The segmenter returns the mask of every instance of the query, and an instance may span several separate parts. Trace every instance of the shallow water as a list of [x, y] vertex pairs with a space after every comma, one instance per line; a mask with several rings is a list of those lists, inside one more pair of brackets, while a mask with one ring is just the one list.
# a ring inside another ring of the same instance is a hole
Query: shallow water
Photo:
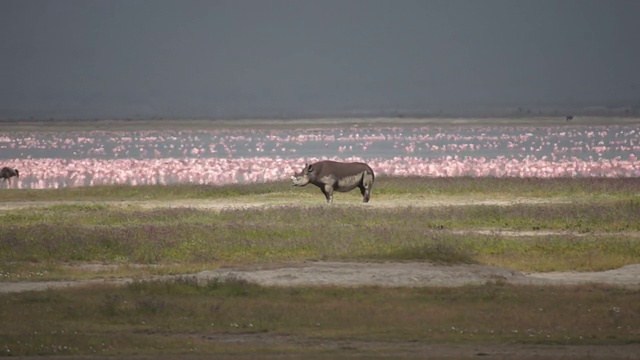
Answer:
[[640, 151], [640, 128], [636, 126], [587, 126], [574, 128], [558, 127], [553, 128], [517, 127], [451, 128], [418, 127], [414, 128], [387, 127], [309, 130], [259, 130], [197, 131], [143, 131], [121, 132], [89, 131], [80, 132], [0, 134], [0, 160], [49, 158], [70, 159], [134, 159], [185, 158], [239, 158], [261, 156], [288, 158], [321, 157], [353, 157], [390, 159], [395, 157], [414, 156], [429, 158], [445, 156], [466, 156], [491, 158], [506, 157], [523, 158], [527, 156], [564, 158], [573, 157], [584, 160], [623, 158]]

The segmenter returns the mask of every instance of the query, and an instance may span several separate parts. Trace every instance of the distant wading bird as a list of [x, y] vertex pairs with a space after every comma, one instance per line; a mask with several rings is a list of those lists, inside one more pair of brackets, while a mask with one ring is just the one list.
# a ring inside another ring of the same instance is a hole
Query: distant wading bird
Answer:
[[11, 182], [10, 181], [10, 178], [16, 176], [14, 177], [19, 177], [19, 171], [15, 169], [8, 167], [3, 167], [0, 171], [0, 178], [4, 179], [3, 180], [3, 183], [7, 181]]
[[367, 164], [358, 162], [350, 163], [346, 163], [331, 161], [321, 161], [311, 164], [305, 164], [305, 168], [300, 172], [291, 177], [294, 186], [303, 187], [310, 183], [318, 186], [325, 196], [328, 203], [332, 203], [334, 191], [347, 192], [359, 187], [363, 198], [363, 202], [368, 203], [375, 177], [373, 170]]

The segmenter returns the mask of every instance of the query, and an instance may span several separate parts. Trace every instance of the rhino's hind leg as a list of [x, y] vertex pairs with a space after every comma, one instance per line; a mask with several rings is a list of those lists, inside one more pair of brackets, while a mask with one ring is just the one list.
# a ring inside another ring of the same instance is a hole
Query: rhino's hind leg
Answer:
[[365, 190], [361, 191], [363, 194], [363, 201], [364, 203], [368, 203], [370, 199], [370, 197], [371, 189], [369, 188], [364, 189], [364, 187], [362, 188]]
[[370, 199], [371, 191], [373, 184], [373, 179], [366, 175], [365, 175], [362, 182], [359, 187], [362, 195], [363, 197], [363, 201], [364, 203], [368, 203]]
[[363, 197], [363, 202], [365, 203], [369, 201], [370, 194], [368, 189], [365, 188], [362, 184], [358, 186]]
[[326, 198], [328, 204], [332, 203], [333, 199], [333, 192], [334, 190], [332, 186], [326, 185], [322, 188], [321, 189]]

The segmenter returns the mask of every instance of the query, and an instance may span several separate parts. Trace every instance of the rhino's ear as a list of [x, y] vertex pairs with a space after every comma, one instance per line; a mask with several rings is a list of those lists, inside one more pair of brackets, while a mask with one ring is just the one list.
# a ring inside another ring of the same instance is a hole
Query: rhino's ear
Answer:
[[307, 172], [312, 172], [313, 170], [313, 165], [308, 165], [307, 168]]

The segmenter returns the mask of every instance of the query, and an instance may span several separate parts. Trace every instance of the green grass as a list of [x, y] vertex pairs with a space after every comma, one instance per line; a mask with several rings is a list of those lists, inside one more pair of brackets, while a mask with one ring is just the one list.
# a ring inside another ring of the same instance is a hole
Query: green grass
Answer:
[[[40, 264], [45, 267], [55, 263], [90, 262], [153, 264], [184, 264], [274, 262], [312, 259], [335, 260], [416, 260], [443, 263], [488, 263], [525, 271], [570, 270], [579, 262], [579, 270], [599, 270], [637, 262], [640, 258], [640, 236], [627, 236], [618, 232], [639, 232], [640, 228], [637, 218], [640, 206], [633, 200], [599, 202], [597, 206], [582, 203], [568, 204], [537, 204], [506, 206], [455, 206], [426, 208], [408, 207], [385, 209], [346, 206], [280, 207], [267, 210], [259, 209], [214, 211], [185, 208], [164, 208], [148, 210], [132, 209], [101, 205], [55, 205], [51, 207], [20, 209], [1, 215], [0, 269], [6, 268], [9, 263]], [[516, 237], [500, 234], [500, 230], [527, 230], [530, 235]], [[550, 236], [536, 236], [535, 231], [572, 232]]]
[[406, 195], [417, 196], [417, 199], [427, 199], [434, 196], [459, 196], [467, 198], [505, 198], [509, 199], [526, 198], [555, 198], [582, 199], [619, 198], [638, 197], [640, 190], [640, 180], [633, 178], [619, 178], [615, 179], [605, 178], [552, 178], [548, 179], [532, 178], [514, 178], [472, 177], [438, 178], [410, 177], [403, 178], [393, 177], [381, 177], [376, 180], [374, 195]]
[[249, 185], [229, 185], [221, 186], [187, 185], [181, 184], [164, 186], [150, 185], [137, 186], [121, 185], [86, 187], [74, 187], [59, 189], [3, 189], [2, 197], [3, 201], [13, 202], [18, 201], [22, 202], [27, 201], [117, 201], [191, 199], [211, 199], [244, 196], [252, 196], [277, 192], [282, 192], [290, 187], [290, 183], [280, 182], [272, 182]]
[[[37, 205], [0, 212], [0, 272], [5, 280], [32, 278], [51, 279], [81, 276], [120, 276], [132, 273], [164, 273], [187, 272], [223, 264], [315, 260], [429, 261], [443, 264], [470, 263], [490, 264], [523, 271], [575, 270], [582, 271], [609, 269], [640, 262], [640, 222], [636, 221], [640, 210], [640, 183], [635, 179], [444, 179], [382, 178], [378, 188], [378, 197], [372, 200], [394, 202], [393, 197], [408, 196], [417, 200], [400, 206], [372, 207], [347, 201], [329, 206], [324, 205], [320, 194], [310, 191], [296, 194], [306, 204], [305, 196], [315, 205], [291, 205], [291, 190], [282, 191], [283, 183], [217, 187], [190, 186], [106, 187], [35, 191], [8, 191], [8, 197], [21, 202], [39, 197]], [[163, 201], [185, 200], [216, 203], [217, 199], [231, 203], [255, 200], [275, 206], [268, 209], [219, 210], [183, 207], [162, 207]], [[546, 201], [509, 205], [461, 205], [420, 207], [419, 200], [435, 197], [444, 204], [449, 199], [546, 199]], [[122, 270], [87, 274], [70, 271], [66, 265], [85, 262], [121, 265]], [[159, 200], [152, 208], [116, 203], [125, 198], [128, 204], [147, 199]], [[358, 198], [358, 194], [342, 194], [341, 200]], [[504, 230], [522, 232], [521, 237], [504, 234]], [[127, 268], [128, 264], [149, 265], [141, 268]], [[69, 199], [88, 201], [69, 203]]]
[[[478, 199], [508, 199], [527, 198], [550, 199], [548, 198], [597, 200], [608, 198], [622, 199], [633, 198], [637, 199], [640, 195], [640, 181], [634, 178], [582, 178], [570, 179], [556, 178], [552, 179], [487, 178], [460, 177], [456, 178], [391, 177], [379, 176], [376, 180], [371, 201], [385, 200], [409, 196], [417, 201], [443, 197], [456, 197]], [[116, 201], [155, 200], [253, 198], [257, 196], [271, 198], [294, 198], [301, 193], [313, 193], [314, 203], [322, 203], [323, 197], [317, 188], [311, 186], [294, 192], [289, 181], [282, 181], [247, 185], [233, 185], [215, 186], [182, 184], [163, 186], [148, 185], [142, 186], [119, 185], [54, 189], [2, 189], [2, 200], [6, 202], [43, 201]], [[353, 193], [336, 195], [336, 203], [341, 197], [357, 196]]]

